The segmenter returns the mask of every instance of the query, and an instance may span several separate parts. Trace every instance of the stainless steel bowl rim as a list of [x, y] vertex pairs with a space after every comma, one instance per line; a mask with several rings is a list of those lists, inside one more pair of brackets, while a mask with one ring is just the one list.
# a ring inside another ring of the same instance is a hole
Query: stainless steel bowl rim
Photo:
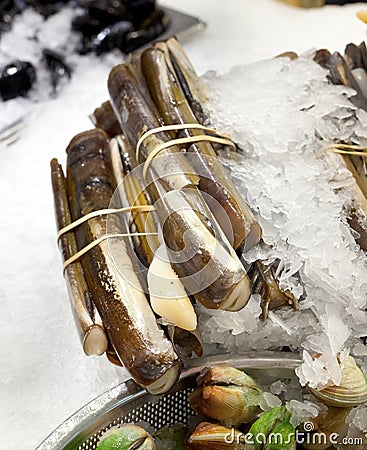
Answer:
[[[147, 391], [138, 386], [134, 381], [130, 379], [114, 387], [103, 393], [88, 403], [67, 419], [50, 434], [35, 450], [62, 450], [77, 434], [82, 433], [91, 421], [97, 420], [110, 411], [115, 408], [131, 402], [135, 402], [148, 394]], [[235, 355], [221, 354], [198, 359], [189, 360], [186, 364], [185, 369], [181, 375], [180, 380], [184, 380], [196, 376], [203, 368], [220, 363], [224, 363], [242, 369], [262, 369], [266, 370], [283, 369], [296, 369], [302, 362], [297, 354], [285, 352], [248, 352], [243, 354]]]

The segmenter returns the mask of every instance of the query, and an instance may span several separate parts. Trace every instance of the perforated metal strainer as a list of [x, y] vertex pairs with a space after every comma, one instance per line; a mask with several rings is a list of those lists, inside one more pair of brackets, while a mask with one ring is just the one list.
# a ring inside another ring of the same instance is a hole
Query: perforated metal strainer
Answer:
[[193, 360], [187, 364], [187, 368], [171, 392], [160, 396], [154, 396], [139, 387], [134, 381], [130, 380], [117, 386], [106, 392], [82, 408], [62, 424], [44, 440], [36, 450], [89, 450], [96, 449], [99, 437], [107, 430], [113, 426], [124, 423], [135, 423], [143, 421], [156, 429], [179, 422], [187, 424], [188, 419], [196, 414], [191, 410], [187, 400], [188, 393], [194, 389], [196, 376], [205, 367], [220, 363], [225, 363], [244, 370], [251, 375], [261, 384], [265, 386], [277, 380], [293, 380], [295, 385], [299, 384], [293, 370], [302, 363], [296, 356], [289, 353], [279, 353], [269, 352], [265, 354], [255, 353], [235, 356], [223, 355]]

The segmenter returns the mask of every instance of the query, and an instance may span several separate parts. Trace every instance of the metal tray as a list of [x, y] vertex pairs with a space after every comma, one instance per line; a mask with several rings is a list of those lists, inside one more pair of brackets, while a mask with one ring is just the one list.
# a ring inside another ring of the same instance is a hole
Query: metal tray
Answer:
[[187, 400], [187, 395], [194, 389], [196, 377], [203, 368], [218, 363], [225, 363], [246, 371], [262, 384], [266, 385], [279, 379], [293, 380], [297, 384], [298, 380], [293, 370], [302, 363], [297, 356], [290, 353], [284, 353], [268, 352], [261, 354], [253, 352], [242, 355], [221, 355], [192, 360], [187, 363], [186, 369], [181, 376], [179, 381], [169, 393], [158, 396], [151, 395], [141, 388], [132, 380], [120, 384], [101, 395], [89, 403], [64, 422], [39, 445], [36, 450], [91, 450], [96, 448], [98, 439], [104, 431], [118, 424], [144, 421], [156, 429], [179, 422], [186, 424], [189, 418], [196, 414], [190, 407]]
[[171, 8], [163, 7], [161, 8], [166, 12], [170, 19], [170, 24], [167, 30], [155, 40], [160, 41], [165, 40], [173, 36], [175, 36], [182, 42], [189, 38], [192, 35], [197, 32], [204, 29], [207, 25], [200, 19]]

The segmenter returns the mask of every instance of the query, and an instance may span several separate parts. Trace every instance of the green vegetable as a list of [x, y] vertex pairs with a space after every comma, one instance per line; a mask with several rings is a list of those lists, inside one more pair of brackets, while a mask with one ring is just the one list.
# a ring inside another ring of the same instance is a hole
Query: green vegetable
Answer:
[[113, 427], [103, 435], [97, 446], [98, 450], [152, 450], [156, 449], [153, 439], [143, 428], [131, 424], [121, 425], [120, 428]]
[[285, 406], [280, 406], [260, 416], [258, 420], [251, 426], [247, 439], [247, 446], [248, 450], [296, 450], [295, 433], [295, 429], [290, 422], [291, 414], [287, 411]]
[[188, 431], [185, 425], [178, 423], [174, 425], [162, 428], [155, 433], [154, 436], [158, 450], [185, 450], [185, 439]]

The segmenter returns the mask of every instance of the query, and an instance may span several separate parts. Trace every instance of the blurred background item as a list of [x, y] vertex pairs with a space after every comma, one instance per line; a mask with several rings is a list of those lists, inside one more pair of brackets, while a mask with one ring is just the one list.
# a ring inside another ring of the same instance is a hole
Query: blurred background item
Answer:
[[56, 0], [49, 1], [41, 0], [0, 0], [0, 100], [6, 101], [21, 96], [39, 100], [57, 95], [72, 76], [73, 69], [78, 65], [78, 55], [94, 54], [101, 55], [113, 51], [127, 54], [148, 44], [155, 39], [166, 39], [174, 35], [182, 39], [203, 28], [205, 24], [198, 19], [170, 8], [161, 7], [156, 0]]
[[342, 5], [350, 3], [362, 3], [362, 1], [360, 0], [281, 0], [284, 2], [290, 5], [295, 6], [306, 8], [320, 7], [326, 5]]

